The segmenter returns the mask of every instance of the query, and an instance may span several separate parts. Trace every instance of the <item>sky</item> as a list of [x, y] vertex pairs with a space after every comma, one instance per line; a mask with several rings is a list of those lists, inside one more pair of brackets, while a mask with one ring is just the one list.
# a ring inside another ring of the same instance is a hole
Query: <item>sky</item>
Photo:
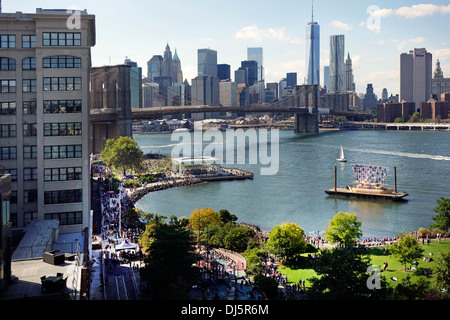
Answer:
[[[247, 47], [262, 47], [266, 82], [278, 82], [290, 72], [298, 72], [298, 85], [303, 83], [305, 75], [305, 52], [306, 26], [312, 17], [312, 0], [283, 0], [278, 2], [271, 0], [129, 0], [125, 1], [109, 0], [2, 0], [2, 12], [15, 12], [34, 13], [36, 8], [51, 9], [78, 8], [96, 16], [96, 44], [92, 51], [92, 65], [97, 66], [121, 64], [127, 57], [142, 67], [143, 75], [147, 75], [147, 62], [154, 55], [162, 55], [168, 43], [173, 55], [176, 49], [180, 59], [184, 77], [190, 82], [197, 74], [197, 49], [209, 48], [217, 51], [219, 64], [231, 64], [232, 79], [242, 60], [247, 60]], [[372, 83], [376, 94], [380, 97], [384, 87], [390, 94], [399, 94], [399, 66], [400, 54], [418, 48], [426, 48], [433, 56], [433, 72], [438, 58], [446, 78], [450, 76], [450, 2], [446, 1], [363, 0], [356, 1], [314, 0], [314, 20], [320, 25], [321, 69], [321, 83], [323, 79], [323, 66], [329, 64], [329, 39], [331, 35], [345, 34], [345, 51], [352, 59], [357, 93], [364, 93], [368, 83]]]

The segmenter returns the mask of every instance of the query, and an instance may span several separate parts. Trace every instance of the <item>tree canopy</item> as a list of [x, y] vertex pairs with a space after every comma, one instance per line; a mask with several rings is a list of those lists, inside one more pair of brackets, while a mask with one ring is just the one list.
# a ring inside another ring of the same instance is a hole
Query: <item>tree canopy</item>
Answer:
[[269, 235], [269, 239], [267, 243], [268, 249], [271, 253], [279, 257], [286, 262], [289, 259], [293, 259], [302, 253], [306, 251], [308, 244], [305, 240], [305, 233], [303, 229], [296, 224], [287, 222], [279, 226], [275, 226], [271, 231]]
[[357, 219], [356, 215], [342, 212], [338, 212], [330, 222], [329, 227], [324, 230], [326, 234], [325, 239], [331, 244], [337, 244], [342, 247], [353, 246], [356, 240], [362, 236], [361, 226], [362, 222]]
[[402, 234], [396, 243], [394, 243], [389, 247], [392, 253], [400, 262], [404, 264], [406, 272], [406, 264], [411, 263], [415, 260], [421, 258], [423, 254], [423, 250], [413, 235], [407, 234]]
[[122, 171], [123, 176], [124, 174], [125, 176], [128, 170], [139, 170], [143, 162], [143, 153], [136, 141], [132, 138], [128, 137], [120, 137], [116, 139], [108, 139], [106, 142], [105, 147], [101, 153], [102, 159], [108, 167], [113, 169]]
[[448, 230], [450, 227], [450, 198], [440, 197], [437, 201], [437, 205], [434, 211], [438, 214], [432, 217], [432, 218], [435, 222], [434, 227], [435, 227], [441, 230]]

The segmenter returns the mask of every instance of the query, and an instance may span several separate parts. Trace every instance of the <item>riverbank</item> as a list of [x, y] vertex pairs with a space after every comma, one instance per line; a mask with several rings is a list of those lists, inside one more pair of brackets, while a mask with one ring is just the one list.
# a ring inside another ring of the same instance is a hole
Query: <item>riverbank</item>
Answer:
[[128, 198], [133, 205], [142, 198], [149, 193], [152, 192], [164, 190], [171, 188], [187, 186], [203, 183], [221, 181], [226, 181], [246, 179], [253, 179], [253, 173], [235, 168], [221, 168], [221, 173], [217, 174], [209, 174], [193, 176], [170, 177], [160, 181], [151, 183], [145, 183], [140, 186], [141, 187], [126, 189]]

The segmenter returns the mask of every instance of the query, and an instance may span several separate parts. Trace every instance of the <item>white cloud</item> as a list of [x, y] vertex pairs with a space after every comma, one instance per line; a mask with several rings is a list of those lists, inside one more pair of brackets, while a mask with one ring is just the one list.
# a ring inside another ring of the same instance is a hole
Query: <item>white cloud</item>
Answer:
[[353, 29], [353, 27], [341, 21], [335, 20], [334, 20], [329, 24], [332, 26], [336, 28], [341, 29], [347, 31], [349, 31]]
[[390, 41], [393, 43], [397, 44], [397, 49], [399, 50], [403, 50], [407, 44], [414, 45], [416, 45], [422, 43], [426, 41], [426, 39], [422, 37], [415, 37], [417, 38], [412, 38], [407, 40], [391, 39]]
[[446, 60], [450, 60], [450, 49], [446, 49], [448, 48], [444, 49], [439, 49], [431, 51], [431, 50], [429, 51], [433, 54], [433, 58], [439, 59], [441, 61]]
[[299, 38], [295, 36], [287, 35], [284, 28], [276, 28], [278, 29], [272, 28], [264, 29], [260, 28], [256, 25], [251, 25], [242, 28], [235, 33], [235, 38], [240, 39], [249, 39], [259, 43], [263, 42], [265, 40], [275, 40], [297, 44], [301, 42]]
[[437, 13], [446, 14], [450, 14], [450, 4], [446, 5], [441, 5], [443, 6], [432, 4], [419, 4], [417, 5], [413, 5], [409, 7], [401, 7], [397, 9], [382, 9], [376, 10], [371, 13], [372, 16], [383, 17], [387, 17], [393, 15], [399, 16], [412, 19], [413, 18], [428, 16], [433, 15]]

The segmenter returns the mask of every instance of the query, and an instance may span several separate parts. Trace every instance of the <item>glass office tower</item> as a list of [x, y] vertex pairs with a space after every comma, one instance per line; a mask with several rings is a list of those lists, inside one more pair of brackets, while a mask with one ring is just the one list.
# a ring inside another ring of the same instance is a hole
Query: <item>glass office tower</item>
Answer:
[[316, 84], [320, 85], [320, 25], [316, 22], [313, 21], [307, 24], [306, 31], [306, 70], [305, 68], [306, 76], [306, 84]]
[[247, 49], [247, 60], [250, 61], [256, 61], [258, 65], [257, 68], [258, 68], [257, 77], [257, 81], [263, 81], [264, 79], [263, 55], [263, 48], [259, 47], [253, 47]]
[[211, 75], [209, 76], [217, 77], [217, 51], [209, 49], [198, 49], [198, 75]]

